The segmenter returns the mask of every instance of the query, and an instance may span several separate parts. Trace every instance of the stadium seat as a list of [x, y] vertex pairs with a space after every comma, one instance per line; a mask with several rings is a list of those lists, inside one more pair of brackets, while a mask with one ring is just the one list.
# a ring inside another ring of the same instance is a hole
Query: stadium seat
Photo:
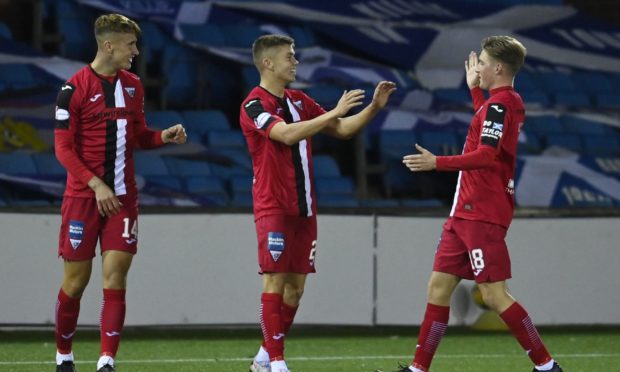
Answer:
[[431, 198], [432, 199], [402, 199], [400, 202], [401, 206], [405, 207], [422, 208], [439, 208], [443, 207], [443, 203], [440, 200]]
[[148, 127], [155, 129], [165, 129], [175, 124], [181, 123], [185, 122], [183, 118], [177, 111], [169, 110], [162, 110], [160, 111], [146, 111], [145, 116], [146, 122]]
[[433, 96], [438, 100], [448, 105], [452, 105], [468, 107], [471, 106], [471, 96], [468, 90], [461, 88], [454, 89], [446, 88], [444, 89], [438, 89], [433, 91]]
[[190, 160], [183, 159], [175, 157], [166, 156], [164, 159], [170, 175], [174, 175], [186, 177], [187, 176], [203, 175], [204, 176], [212, 174], [209, 164], [204, 161]]
[[26, 64], [12, 63], [1, 64], [0, 73], [0, 79], [5, 86], [5, 90], [11, 89], [12, 90], [18, 90], [34, 88], [40, 85], [29, 66]]
[[321, 195], [317, 197], [317, 203], [318, 207], [347, 208], [352, 208], [359, 207], [359, 202], [353, 196], [345, 195], [329, 194], [327, 195]]
[[540, 90], [536, 83], [535, 84], [535, 79], [530, 72], [523, 69], [518, 72], [515, 78], [514, 86], [516, 91], [520, 92], [537, 92]]
[[10, 29], [4, 22], [0, 22], [0, 37], [2, 37], [6, 39], [12, 39], [12, 33]]
[[314, 85], [316, 86], [309, 87], [305, 89], [306, 94], [313, 98], [315, 101], [325, 108], [328, 109], [334, 106], [338, 101], [343, 94], [344, 90], [338, 87], [331, 85]]
[[254, 87], [258, 85], [260, 81], [260, 76], [258, 71], [255, 66], [251, 65], [252, 66], [244, 66], [242, 69], [242, 78], [243, 82], [244, 90], [247, 94]]
[[267, 31], [263, 31], [259, 26], [248, 24], [229, 24], [221, 26], [222, 31], [224, 35], [226, 46], [231, 47], [243, 48], [245, 49], [250, 48], [255, 40], [260, 36], [268, 33]]
[[[420, 131], [418, 135], [420, 139], [419, 144], [433, 153], [437, 155], [452, 155], [460, 152], [454, 132], [445, 130], [443, 131]], [[412, 148], [412, 153], [418, 151]]]
[[559, 133], [549, 134], [546, 138], [546, 142], [548, 147], [554, 146], [563, 148], [579, 153], [583, 150], [579, 136], [575, 134]]
[[560, 120], [558, 116], [550, 115], [532, 115], [530, 116], [526, 116], [525, 121], [523, 128], [525, 131], [542, 135], [546, 134], [555, 133], [565, 133], [566, 129]]
[[84, 61], [84, 62], [92, 60], [96, 53], [96, 44], [94, 41], [92, 33], [92, 21], [86, 17], [80, 17], [76, 18], [64, 17], [58, 19], [58, 30], [64, 39], [61, 45], [61, 55], [66, 58], [74, 60]]
[[577, 71], [573, 73], [572, 78], [581, 91], [591, 95], [603, 94], [608, 93], [612, 93], [615, 89], [609, 75], [604, 73], [591, 71]]
[[543, 147], [541, 141], [540, 136], [534, 132], [529, 132], [521, 131], [519, 138], [518, 147], [517, 147], [519, 155], [536, 154], [540, 153]]
[[383, 130], [380, 132], [379, 147], [380, 156], [384, 162], [393, 159], [400, 161], [404, 155], [411, 154], [416, 150], [414, 146], [418, 139], [416, 133], [411, 130]]
[[556, 106], [571, 108], [586, 108], [592, 105], [587, 95], [582, 93], [572, 92], [566, 93], [556, 93], [554, 96], [554, 101]]
[[38, 174], [46, 176], [60, 176], [65, 177], [67, 173], [65, 169], [58, 161], [56, 157], [53, 153], [36, 153], [31, 156], [34, 162], [38, 172]]
[[605, 109], [612, 109], [616, 110], [620, 109], [620, 93], [610, 93], [608, 94], [600, 94], [596, 96], [597, 107]]
[[187, 192], [199, 195], [204, 196], [221, 206], [228, 205], [229, 197], [220, 178], [213, 176], [190, 176], [185, 179]]
[[396, 208], [400, 206], [399, 202], [397, 200], [393, 199], [368, 199], [364, 200], [359, 200], [359, 204], [361, 207], [370, 208]]
[[540, 88], [545, 92], [553, 94], [560, 93], [577, 92], [578, 90], [575, 85], [572, 79], [570, 74], [557, 71], [544, 71], [536, 74], [536, 78], [541, 80]]
[[295, 47], [302, 48], [311, 47], [315, 45], [315, 39], [313, 34], [311, 30], [306, 27], [298, 26], [291, 26], [289, 29], [290, 36], [295, 40]]
[[328, 155], [314, 155], [313, 158], [313, 171], [315, 178], [324, 177], [340, 177], [341, 173], [340, 169], [335, 159]]
[[252, 195], [250, 194], [241, 193], [237, 194], [234, 194], [232, 199], [230, 203], [231, 206], [236, 207], [252, 207], [253, 203]]
[[567, 131], [567, 132], [577, 134], [608, 134], [613, 133], [613, 129], [609, 126], [605, 124], [598, 122], [593, 121], [579, 116], [573, 115], [563, 115], [560, 119]]
[[252, 191], [253, 181], [253, 176], [249, 175], [240, 175], [231, 177], [229, 181], [230, 189], [232, 195], [241, 194], [247, 194], [251, 195]]
[[355, 196], [355, 188], [353, 183], [351, 179], [347, 177], [316, 177], [315, 180], [316, 190], [319, 197], [327, 195], [344, 195]]
[[201, 44], [209, 47], [222, 47], [227, 46], [226, 36], [222, 30], [221, 25], [209, 23], [210, 24], [182, 24], [180, 27], [184, 42]]
[[227, 130], [225, 131], [212, 131], [208, 133], [208, 145], [212, 148], [216, 149], [229, 148], [246, 149], [246, 142], [244, 137], [240, 130]]
[[150, 154], [146, 152], [136, 151], [133, 156], [134, 158], [135, 170], [136, 174], [139, 174], [145, 176], [157, 176], [168, 175], [169, 173], [168, 169], [164, 160], [158, 155]]
[[203, 136], [211, 131], [229, 131], [231, 128], [228, 120], [222, 111], [218, 110], [191, 110], [182, 112], [183, 122], [188, 129], [193, 131], [202, 137]]
[[584, 153], [593, 156], [600, 156], [611, 157], [620, 156], [620, 142], [617, 136], [597, 134], [591, 134], [583, 136], [583, 149]]
[[166, 175], [151, 175], [144, 177], [147, 185], [170, 190], [177, 192], [183, 192], [184, 190], [182, 179], [180, 176]]
[[521, 92], [520, 94], [524, 103], [527, 108], [544, 108], [550, 106], [550, 101], [548, 95], [540, 91], [533, 91], [527, 92]]
[[28, 153], [18, 152], [13, 152], [9, 153], [0, 153], [0, 173], [3, 173], [11, 175], [15, 175], [30, 176], [37, 175], [38, 171], [34, 161]]
[[248, 149], [235, 147], [236, 148], [218, 148], [217, 151], [218, 155], [221, 155], [227, 158], [231, 161], [233, 165], [239, 166], [248, 169], [250, 172], [252, 169], [252, 162], [249, 154], [247, 150]]

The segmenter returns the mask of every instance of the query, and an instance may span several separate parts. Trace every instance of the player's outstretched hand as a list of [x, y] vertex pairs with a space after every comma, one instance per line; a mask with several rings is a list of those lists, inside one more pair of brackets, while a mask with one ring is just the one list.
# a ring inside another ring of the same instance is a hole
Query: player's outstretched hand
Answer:
[[473, 51], [471, 51], [468, 58], [465, 62], [466, 79], [469, 89], [471, 89], [478, 86], [480, 81], [480, 77], [476, 72], [476, 67], [478, 63], [478, 59], [477, 54]]
[[419, 145], [415, 144], [416, 149], [421, 153], [417, 154], [407, 155], [403, 157], [403, 163], [407, 168], [413, 172], [428, 171], [436, 169], [436, 156], [426, 149]]
[[378, 83], [374, 92], [372, 104], [376, 106], [377, 108], [381, 109], [385, 107], [390, 96], [396, 89], [396, 83], [389, 81], [382, 81]]
[[162, 131], [162, 141], [165, 143], [169, 143], [171, 142], [177, 144], [181, 144], [185, 143], [187, 139], [187, 135], [185, 129], [182, 124], [176, 124]]
[[337, 117], [341, 117], [347, 114], [348, 111], [354, 107], [361, 105], [364, 98], [364, 90], [358, 89], [349, 91], [345, 91], [341, 97], [337, 105], [333, 110], [336, 114]]

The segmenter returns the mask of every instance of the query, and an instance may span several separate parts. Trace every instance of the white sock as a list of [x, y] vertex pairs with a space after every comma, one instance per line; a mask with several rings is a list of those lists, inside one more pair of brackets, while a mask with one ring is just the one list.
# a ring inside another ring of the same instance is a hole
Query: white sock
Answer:
[[62, 354], [57, 351], [56, 358], [56, 364], [59, 365], [63, 363], [65, 361], [73, 361], [74, 359], [73, 353], [72, 352], [68, 354]]
[[541, 371], [547, 371], [552, 369], [554, 364], [554, 360], [552, 358], [550, 361], [544, 364], [539, 366], [535, 366], [536, 370]]
[[114, 359], [110, 356], [106, 355], [104, 355], [100, 357], [97, 363], [97, 371], [105, 365], [108, 364], [112, 366], [114, 366]]
[[425, 372], [420, 369], [416, 368], [412, 366], [409, 366], [409, 369], [413, 372]]
[[270, 365], [272, 372], [275, 372], [288, 371], [288, 369], [285, 361], [283, 360], [279, 360], [277, 361], [272, 361]]
[[257, 353], [254, 358], [254, 360], [261, 363], [270, 361], [269, 355], [265, 348], [261, 345]]

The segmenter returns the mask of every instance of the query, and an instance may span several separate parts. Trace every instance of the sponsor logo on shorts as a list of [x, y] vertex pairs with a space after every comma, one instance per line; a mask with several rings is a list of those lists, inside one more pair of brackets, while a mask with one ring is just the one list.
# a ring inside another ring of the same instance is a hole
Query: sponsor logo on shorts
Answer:
[[268, 232], [268, 245], [267, 247], [274, 261], [277, 262], [283, 252], [285, 247], [285, 243], [284, 234], [280, 232]]
[[82, 241], [84, 232], [84, 224], [82, 221], [72, 220], [69, 223], [69, 239], [72, 246], [75, 251], [78, 248]]
[[127, 244], [131, 245], [132, 244], [136, 243], [137, 241], [137, 239], [133, 238], [125, 240]]

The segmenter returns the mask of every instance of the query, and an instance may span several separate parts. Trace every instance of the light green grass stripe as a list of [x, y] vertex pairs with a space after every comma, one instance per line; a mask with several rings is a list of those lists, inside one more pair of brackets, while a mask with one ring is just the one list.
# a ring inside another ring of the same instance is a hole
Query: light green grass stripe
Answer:
[[[200, 358], [166, 359], [120, 360], [119, 363], [126, 364], [149, 364], [162, 363], [166, 364], [179, 363], [208, 363], [237, 362], [250, 361], [252, 358]], [[327, 356], [305, 357], [290, 357], [286, 359], [289, 361], [323, 361], [346, 360], [370, 360], [393, 359], [402, 359], [411, 358], [411, 355], [382, 355], [370, 356], [366, 355], [364, 356]], [[480, 358], [494, 359], [501, 358], [522, 358], [522, 355], [508, 354], [454, 354], [442, 355], [435, 355], [435, 359]], [[553, 354], [556, 359], [580, 358], [620, 358], [620, 353], [590, 353], [588, 354]], [[50, 365], [54, 363], [53, 361], [0, 361], [0, 365]], [[98, 362], [95, 360], [90, 361], [76, 361], [75, 364], [92, 364]]]

